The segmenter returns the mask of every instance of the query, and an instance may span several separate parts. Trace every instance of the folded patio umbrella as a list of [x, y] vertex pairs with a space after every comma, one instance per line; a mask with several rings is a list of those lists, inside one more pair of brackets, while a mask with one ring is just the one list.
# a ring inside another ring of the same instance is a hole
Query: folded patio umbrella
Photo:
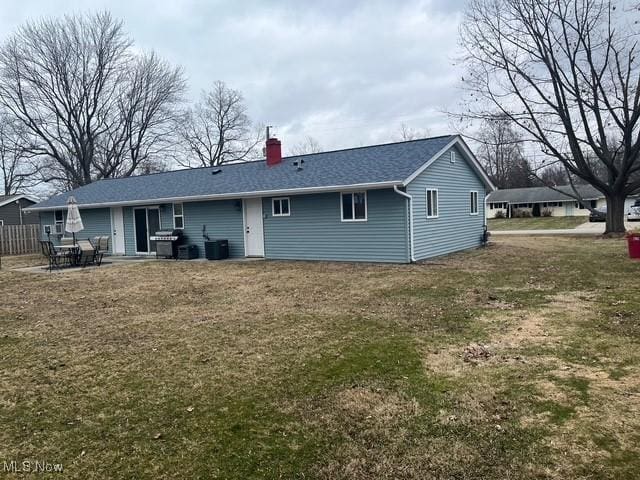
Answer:
[[75, 234], [83, 230], [84, 228], [83, 224], [78, 207], [77, 203], [74, 196], [69, 196], [67, 203], [67, 214], [65, 230], [67, 232], [72, 233], [73, 238], [73, 242], [75, 245], [76, 241]]

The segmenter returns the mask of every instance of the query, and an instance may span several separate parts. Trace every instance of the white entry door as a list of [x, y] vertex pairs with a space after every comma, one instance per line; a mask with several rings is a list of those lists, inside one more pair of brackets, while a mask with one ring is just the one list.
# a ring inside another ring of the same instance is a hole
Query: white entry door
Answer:
[[115, 207], [111, 209], [112, 240], [112, 250], [115, 255], [125, 255], [125, 246], [124, 223], [123, 211], [122, 207]]
[[245, 242], [245, 255], [251, 257], [264, 257], [263, 219], [262, 208], [262, 198], [244, 199]]
[[571, 202], [565, 202], [565, 216], [574, 216], [575, 212], [574, 211], [574, 201], [569, 201]]

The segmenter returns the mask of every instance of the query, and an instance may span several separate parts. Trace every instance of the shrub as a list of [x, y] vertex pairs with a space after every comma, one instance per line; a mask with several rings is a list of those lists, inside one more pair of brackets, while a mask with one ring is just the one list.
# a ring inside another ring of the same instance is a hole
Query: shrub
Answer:
[[532, 214], [530, 210], [526, 209], [515, 209], [513, 212], [512, 216], [515, 218], [528, 218], [532, 217]]
[[547, 208], [546, 208], [542, 210], [541, 215], [543, 217], [552, 217], [552, 213], [553, 213], [551, 209]]
[[495, 213], [494, 218], [498, 219], [502, 219], [506, 218], [506, 214], [503, 210], [499, 210]]

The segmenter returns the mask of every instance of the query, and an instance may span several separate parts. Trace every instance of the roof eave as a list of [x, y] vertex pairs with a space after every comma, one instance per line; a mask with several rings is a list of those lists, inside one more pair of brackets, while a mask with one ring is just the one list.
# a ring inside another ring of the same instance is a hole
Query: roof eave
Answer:
[[[14, 195], [16, 196], [12, 196], [9, 200], [0, 201], [0, 207], [2, 207], [11, 203], [16, 202], [22, 199], [24, 199], [35, 203], [39, 202], [35, 199], [26, 195]], [[24, 212], [28, 209], [23, 209]]]
[[[369, 189], [367, 190], [389, 188], [402, 185], [402, 180], [395, 181], [379, 182], [319, 187], [309, 187], [290, 189], [271, 190], [207, 195], [176, 197], [154, 198], [140, 200], [119, 202], [105, 202], [89, 204], [77, 204], [80, 209], [95, 208], [118, 207], [183, 202], [195, 202], [213, 200], [224, 200], [278, 195], [290, 195], [322, 193], [341, 191], [351, 191], [361, 189]], [[42, 207], [35, 205], [27, 209], [24, 209], [25, 212], [41, 212], [58, 210], [66, 208], [66, 205], [62, 205]]]

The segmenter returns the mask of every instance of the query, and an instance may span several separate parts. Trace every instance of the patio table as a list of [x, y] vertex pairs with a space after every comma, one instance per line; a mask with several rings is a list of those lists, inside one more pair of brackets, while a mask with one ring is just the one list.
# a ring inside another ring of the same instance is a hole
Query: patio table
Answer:
[[79, 246], [76, 244], [66, 244], [62, 245], [58, 245], [54, 247], [59, 251], [68, 250], [71, 254], [70, 258], [71, 262], [70, 265], [73, 266], [77, 266], [78, 260]]

